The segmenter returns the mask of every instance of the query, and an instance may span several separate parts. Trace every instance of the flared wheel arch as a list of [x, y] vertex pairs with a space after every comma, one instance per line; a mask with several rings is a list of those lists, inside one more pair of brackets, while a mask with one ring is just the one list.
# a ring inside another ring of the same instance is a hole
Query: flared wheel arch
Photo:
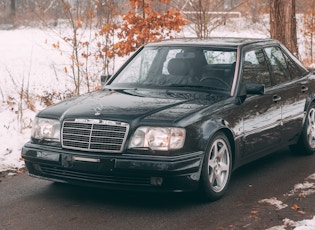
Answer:
[[230, 144], [231, 152], [232, 162], [232, 172], [235, 169], [235, 167], [234, 169], [237, 154], [236, 149], [237, 149], [236, 144], [233, 133], [232, 133], [230, 129], [226, 128], [221, 128], [212, 133], [210, 137], [209, 137], [207, 142], [204, 146], [204, 150], [206, 151], [206, 149], [208, 146], [211, 139], [216, 133], [221, 132], [227, 137]]

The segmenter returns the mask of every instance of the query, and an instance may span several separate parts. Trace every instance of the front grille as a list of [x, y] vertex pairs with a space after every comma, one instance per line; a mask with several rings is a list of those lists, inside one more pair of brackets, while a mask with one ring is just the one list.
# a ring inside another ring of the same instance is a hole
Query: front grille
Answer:
[[62, 139], [62, 146], [63, 148], [79, 150], [86, 151], [119, 153], [123, 151], [123, 148], [128, 134], [129, 126], [127, 123], [114, 121], [91, 119], [76, 119], [74, 120], [68, 120], [63, 123], [61, 139]]

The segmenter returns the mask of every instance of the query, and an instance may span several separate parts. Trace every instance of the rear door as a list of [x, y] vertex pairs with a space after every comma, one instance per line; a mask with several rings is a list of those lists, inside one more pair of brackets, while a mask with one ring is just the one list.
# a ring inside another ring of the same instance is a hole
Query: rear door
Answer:
[[304, 116], [304, 110], [307, 98], [310, 92], [309, 80], [305, 76], [309, 73], [300, 65], [291, 58], [289, 53], [287, 54], [281, 47], [277, 46], [267, 47], [264, 49], [266, 53], [271, 69], [274, 83], [278, 92], [279, 97], [281, 97], [281, 112], [282, 124], [281, 128], [283, 139], [286, 141], [291, 142], [297, 138], [301, 130]]

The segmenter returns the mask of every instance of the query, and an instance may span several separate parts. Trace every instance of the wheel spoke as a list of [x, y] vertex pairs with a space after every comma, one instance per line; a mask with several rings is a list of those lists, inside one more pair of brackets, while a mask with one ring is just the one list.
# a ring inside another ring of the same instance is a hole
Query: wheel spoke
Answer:
[[217, 176], [216, 174], [216, 185], [218, 188], [218, 189], [222, 188], [225, 178], [222, 178], [222, 176], [220, 172]]
[[214, 159], [209, 159], [208, 163], [209, 167], [209, 173], [211, 172], [211, 168], [213, 170], [214, 169], [216, 164]]
[[310, 146], [314, 148], [315, 146], [315, 109], [312, 108], [309, 112], [308, 114], [307, 129], [306, 127], [307, 140]]
[[228, 172], [229, 170], [229, 164], [223, 163], [221, 163], [221, 172]]
[[315, 119], [315, 115], [314, 110], [313, 108], [310, 112], [310, 119], [311, 123], [314, 123]]
[[212, 170], [209, 176], [209, 181], [212, 187], [213, 185], [214, 187], [215, 179], [216, 181], [216, 176], [214, 170]]
[[218, 151], [219, 153], [218, 146], [218, 141], [216, 141], [213, 146], [214, 147], [213, 150], [213, 158], [217, 158], [218, 156]]
[[227, 151], [227, 149], [225, 145], [223, 145], [219, 151], [218, 153], [218, 157], [222, 160], [222, 159], [225, 155]]
[[217, 187], [220, 188], [222, 184], [221, 172], [219, 171], [214, 170], [212, 171], [211, 172], [209, 178], [210, 185], [213, 187]]
[[312, 125], [308, 124], [307, 129], [307, 136], [309, 136], [311, 132], [311, 126]]

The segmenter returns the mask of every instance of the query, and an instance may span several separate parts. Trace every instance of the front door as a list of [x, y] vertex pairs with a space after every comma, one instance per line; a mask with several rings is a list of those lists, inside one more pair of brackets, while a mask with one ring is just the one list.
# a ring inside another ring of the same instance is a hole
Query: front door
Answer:
[[248, 95], [241, 107], [243, 114], [243, 139], [244, 147], [242, 155], [243, 158], [256, 158], [269, 152], [273, 148], [282, 142], [281, 131], [280, 126], [282, 125], [281, 114], [281, 99], [276, 90], [272, 85], [272, 80], [265, 55], [262, 49], [255, 50], [250, 50], [245, 53], [244, 61], [242, 64], [241, 81], [244, 83], [260, 83], [265, 85], [266, 90], [264, 95]]

